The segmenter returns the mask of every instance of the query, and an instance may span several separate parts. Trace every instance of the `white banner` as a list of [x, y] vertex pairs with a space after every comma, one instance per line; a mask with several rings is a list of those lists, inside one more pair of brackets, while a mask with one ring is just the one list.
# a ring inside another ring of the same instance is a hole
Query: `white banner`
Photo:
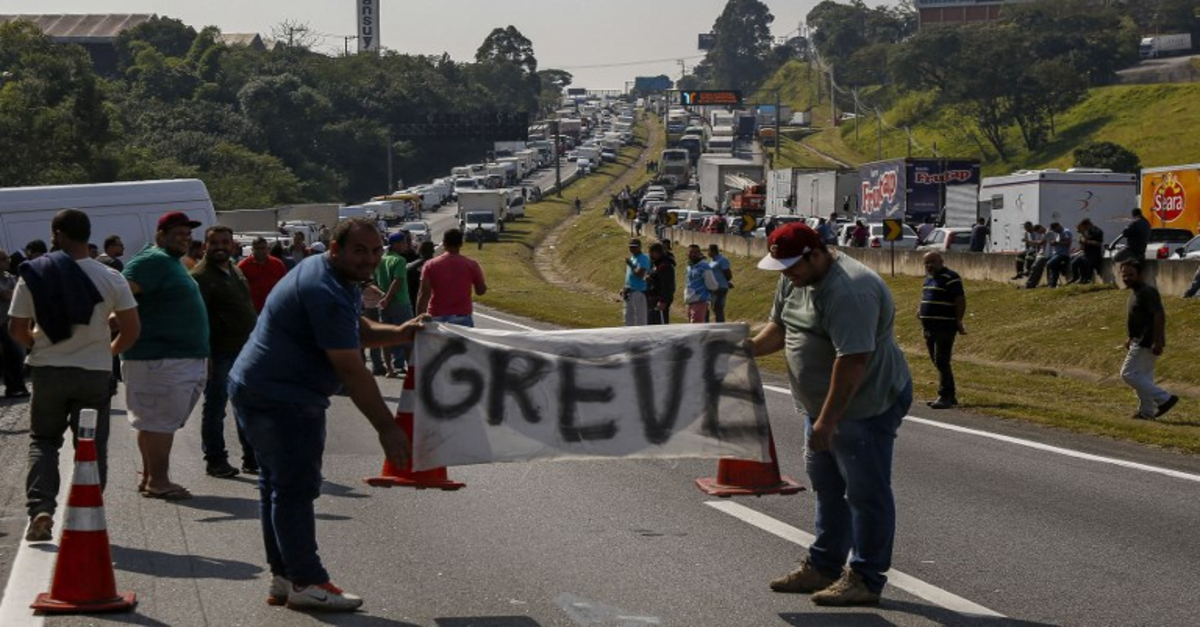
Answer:
[[709, 458], [727, 456], [766, 461], [769, 431], [764, 393], [756, 363], [749, 351], [747, 325], [677, 325], [569, 331], [505, 332], [431, 323], [418, 336], [415, 347], [415, 392], [414, 463], [416, 469], [512, 461], [601, 458]]
[[380, 28], [380, 0], [357, 0], [356, 7], [356, 22], [358, 26], [357, 38], [359, 52], [374, 52], [380, 50], [381, 45]]

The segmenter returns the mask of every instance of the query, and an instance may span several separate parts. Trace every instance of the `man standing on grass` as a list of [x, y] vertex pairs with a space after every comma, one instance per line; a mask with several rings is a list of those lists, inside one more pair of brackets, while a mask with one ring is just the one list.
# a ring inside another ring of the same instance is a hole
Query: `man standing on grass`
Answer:
[[1165, 349], [1165, 313], [1158, 290], [1143, 281], [1144, 261], [1137, 257], [1129, 257], [1120, 263], [1120, 275], [1123, 282], [1131, 292], [1127, 305], [1127, 339], [1125, 346], [1128, 352], [1122, 367], [1121, 376], [1124, 382], [1136, 391], [1139, 402], [1138, 410], [1131, 418], [1142, 420], [1152, 420], [1164, 415], [1177, 404], [1179, 398], [1157, 386], [1154, 381], [1156, 361]]
[[851, 257], [830, 249], [809, 226], [795, 222], [777, 229], [767, 243], [770, 254], [759, 262], [759, 269], [781, 272], [769, 323], [750, 341], [755, 357], [785, 351], [788, 363], [790, 388], [797, 407], [805, 416], [807, 443], [806, 468], [816, 496], [816, 538], [798, 569], [771, 582], [774, 592], [811, 593], [816, 605], [878, 605], [891, 563], [896, 523], [891, 477], [894, 442], [900, 425], [912, 402], [912, 378], [894, 332], [895, 306], [890, 291], [879, 275]]
[[716, 244], [710, 244], [708, 248], [709, 264], [718, 287], [711, 293], [711, 308], [713, 319], [717, 324], [726, 322], [725, 309], [728, 293], [732, 285], [732, 273], [730, 261], [720, 253], [719, 248]]
[[942, 255], [936, 251], [924, 255], [924, 263], [927, 273], [918, 315], [923, 327], [925, 341], [930, 358], [939, 372], [938, 398], [928, 404], [932, 409], [949, 409], [958, 405], [956, 387], [951, 364], [954, 343], [957, 335], [966, 333], [963, 322], [966, 309], [965, 293], [961, 277], [955, 272], [946, 267]]
[[698, 245], [693, 244], [688, 247], [687, 267], [684, 274], [685, 278], [685, 289], [684, 296], [688, 323], [694, 324], [708, 322], [709, 308], [713, 291], [717, 290], [718, 284], [711, 265], [704, 260], [703, 253]]
[[640, 249], [642, 245], [640, 239], [630, 239], [628, 248], [631, 254], [624, 261], [626, 268], [624, 295], [624, 326], [645, 326], [648, 322], [647, 287], [646, 278], [649, 273], [651, 266], [650, 258]]

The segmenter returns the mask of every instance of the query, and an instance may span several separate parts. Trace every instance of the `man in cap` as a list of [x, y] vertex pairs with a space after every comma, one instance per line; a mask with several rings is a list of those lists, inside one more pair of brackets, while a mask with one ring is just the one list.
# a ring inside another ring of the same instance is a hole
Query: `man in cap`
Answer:
[[854, 259], [829, 248], [814, 230], [800, 222], [779, 227], [768, 240], [770, 254], [758, 263], [761, 269], [781, 272], [770, 322], [751, 341], [756, 357], [784, 350], [788, 361], [790, 386], [797, 408], [805, 417], [807, 442], [806, 467], [816, 498], [816, 539], [798, 569], [771, 582], [771, 588], [777, 592], [812, 593], [812, 601], [819, 605], [858, 605], [878, 603], [890, 567], [895, 527], [895, 508], [891, 486], [892, 449], [899, 425], [912, 404], [912, 382], [907, 363], [894, 335], [895, 304], [886, 285], [878, 275]]
[[[388, 249], [374, 273], [375, 284], [385, 293], [380, 303], [380, 320], [386, 324], [399, 325], [413, 318], [413, 307], [407, 284], [407, 261], [406, 254], [409, 248], [408, 233], [402, 230], [388, 235]], [[395, 374], [405, 372], [405, 353], [403, 347], [397, 346], [385, 351], [386, 359], [390, 359]]]
[[202, 225], [181, 211], [165, 213], [158, 221], [155, 245], [147, 246], [128, 262], [123, 272], [137, 301], [142, 327], [138, 341], [122, 355], [127, 407], [142, 458], [143, 470], [139, 491], [146, 497], [173, 500], [190, 499], [191, 495], [187, 489], [170, 481], [169, 460], [175, 432], [183, 427], [203, 392], [207, 376], [210, 347], [207, 311], [199, 289], [181, 260], [190, 248], [192, 230]]
[[640, 239], [630, 239], [629, 244], [630, 255], [625, 260], [626, 272], [624, 294], [624, 326], [645, 326], [648, 321], [648, 309], [646, 292], [648, 287], [646, 279], [651, 267], [650, 258], [642, 252]]

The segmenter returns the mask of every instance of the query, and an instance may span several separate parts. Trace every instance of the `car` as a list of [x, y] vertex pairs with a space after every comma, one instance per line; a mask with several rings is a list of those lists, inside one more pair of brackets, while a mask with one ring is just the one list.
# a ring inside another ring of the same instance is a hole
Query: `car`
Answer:
[[927, 243], [917, 246], [917, 251], [937, 251], [941, 252], [958, 251], [969, 251], [972, 230], [968, 228], [935, 228], [929, 235]]
[[1176, 249], [1174, 254], [1169, 259], [1200, 259], [1200, 235], [1190, 241], [1185, 245]]
[[615, 151], [609, 148], [605, 148], [601, 150], [601, 157], [602, 161], [607, 162], [615, 162], [617, 159], [617, 155]]
[[646, 196], [655, 195], [661, 195], [665, 197], [670, 196], [666, 186], [660, 185], [651, 185], [646, 188]]
[[418, 245], [426, 241], [433, 241], [433, 232], [428, 222], [422, 221], [417, 221], [413, 222], [407, 222], [403, 224], [401, 228], [411, 234], [414, 245]]
[[[869, 231], [867, 247], [876, 248], [890, 247], [890, 243], [884, 240], [885, 231], [883, 223], [867, 223]], [[918, 237], [915, 231], [906, 224], [902, 224], [902, 239], [895, 243], [895, 248], [904, 248], [915, 249], [918, 241]], [[840, 246], [851, 246], [851, 235], [856, 225], [852, 223], [844, 223], [838, 232], [838, 240]]]
[[790, 223], [807, 221], [805, 216], [795, 215], [769, 215], [758, 221], [759, 225], [753, 232], [753, 237], [762, 239], [767, 237], [766, 232], [767, 221], [769, 220], [773, 222], [776, 228]]
[[[1151, 228], [1150, 236], [1146, 250], [1145, 259], [1152, 260], [1165, 260], [1170, 258], [1173, 251], [1177, 248], [1187, 244], [1195, 237], [1195, 233], [1186, 229], [1166, 228]], [[1125, 239], [1123, 235], [1113, 240], [1106, 248], [1105, 257], [1116, 257], [1126, 246]]]
[[715, 212], [701, 211], [687, 211], [685, 220], [682, 221], [681, 226], [687, 230], [700, 230], [707, 218], [716, 215]]
[[576, 162], [579, 158], [579, 152], [576, 150], [572, 150], [566, 153], [566, 157], [568, 162]]

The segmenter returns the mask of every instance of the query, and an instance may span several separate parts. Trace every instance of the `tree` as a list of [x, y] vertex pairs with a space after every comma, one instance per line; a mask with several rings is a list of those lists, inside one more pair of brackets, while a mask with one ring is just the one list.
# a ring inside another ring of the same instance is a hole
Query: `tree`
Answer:
[[486, 37], [476, 54], [476, 61], [481, 64], [496, 63], [508, 63], [520, 66], [529, 74], [533, 74], [537, 72], [538, 63], [534, 53], [532, 42], [521, 33], [516, 27], [510, 25], [505, 28], [496, 28]]
[[707, 82], [711, 88], [751, 91], [765, 79], [773, 68], [769, 66], [773, 42], [770, 26], [774, 19], [768, 7], [759, 0], [729, 0], [714, 24], [712, 31], [714, 42], [705, 59], [712, 70]]
[[145, 47], [135, 47], [135, 41], [145, 44], [165, 57], [184, 57], [192, 46], [197, 34], [195, 30], [178, 19], [159, 17], [154, 17], [148, 21], [122, 32], [117, 38], [115, 44], [118, 62], [117, 67], [121, 73], [134, 64], [137, 54]]
[[1139, 173], [1142, 168], [1140, 158], [1137, 154], [1125, 147], [1112, 142], [1102, 141], [1088, 143], [1074, 151], [1075, 167], [1084, 168], [1103, 168], [1122, 173]]
[[322, 39], [321, 35], [311, 28], [308, 24], [294, 20], [285, 20], [272, 27], [272, 36], [278, 44], [290, 49], [310, 50]]
[[476, 63], [473, 69], [474, 78], [490, 95], [490, 103], [499, 108], [533, 113], [537, 111], [539, 97], [542, 91], [540, 78], [537, 72], [538, 63], [531, 42], [512, 25], [505, 28], [496, 28], [489, 34], [476, 53]]

